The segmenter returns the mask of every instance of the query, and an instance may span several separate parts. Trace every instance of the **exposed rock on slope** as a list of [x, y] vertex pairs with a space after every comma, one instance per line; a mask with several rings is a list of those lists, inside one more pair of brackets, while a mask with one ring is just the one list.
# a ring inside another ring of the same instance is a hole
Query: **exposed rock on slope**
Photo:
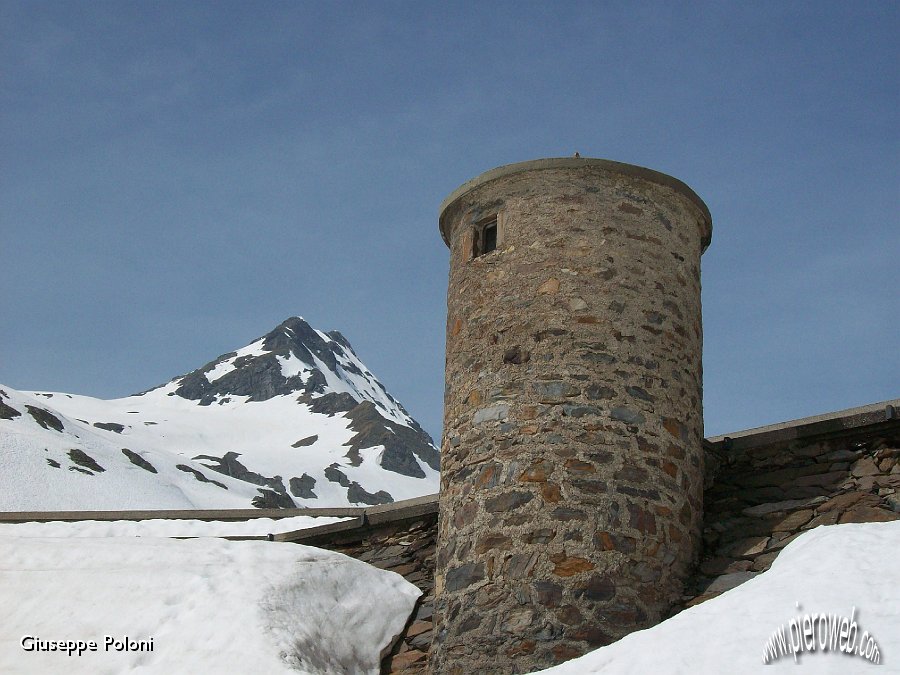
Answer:
[[77, 395], [0, 390], [0, 510], [215, 507], [277, 507], [376, 504], [437, 492], [439, 455], [430, 438], [357, 357], [348, 341], [339, 332], [318, 332], [302, 319], [294, 316], [245, 347], [223, 355], [196, 370], [136, 396], [106, 401]]

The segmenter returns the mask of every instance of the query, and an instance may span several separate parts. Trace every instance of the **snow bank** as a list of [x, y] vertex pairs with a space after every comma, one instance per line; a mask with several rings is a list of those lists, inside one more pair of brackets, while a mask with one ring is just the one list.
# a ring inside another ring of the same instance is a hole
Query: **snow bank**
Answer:
[[218, 521], [155, 519], [136, 521], [63, 521], [14, 523], [0, 523], [0, 537], [175, 537], [263, 536], [326, 525], [351, 519], [338, 517], [295, 516], [281, 519], [255, 518], [244, 521]]
[[[222, 457], [226, 451], [234, 452], [242, 466], [265, 477], [281, 476], [288, 487], [292, 478], [311, 478], [314, 497], [291, 497], [296, 505], [310, 507], [349, 506], [347, 488], [324, 474], [333, 465], [372, 494], [385, 489], [397, 501], [438, 492], [439, 471], [421, 462], [424, 479], [385, 470], [379, 463], [383, 446], [363, 455], [362, 465], [347, 456], [349, 444], [356, 434], [342, 414], [320, 414], [298, 402], [296, 393], [274, 397], [262, 402], [246, 403], [246, 396], [229, 396], [230, 402], [205, 406], [173, 394], [175, 383], [142, 395], [110, 400], [70, 394], [43, 392], [24, 393], [0, 384], [0, 399], [20, 414], [9, 419], [0, 419], [0, 511], [203, 509], [249, 508], [264, 486], [215, 471], [216, 460], [201, 457]], [[42, 425], [28, 412], [29, 406], [54, 418], [61, 429]], [[379, 404], [386, 395], [374, 385], [366, 395]], [[97, 466], [78, 464], [72, 451], [85, 453]], [[351, 391], [348, 384], [332, 373], [335, 391]], [[396, 410], [382, 409], [387, 418], [397, 422], [400, 408], [392, 403]], [[94, 426], [98, 424], [122, 426], [119, 431]], [[135, 464], [135, 455], [147, 463], [146, 467]], [[310, 439], [311, 444], [298, 446], [298, 442]]]
[[[160, 538], [35, 538], [0, 535], [0, 673], [188, 673], [378, 672], [380, 654], [402, 629], [420, 591], [400, 577], [336, 553], [294, 544], [209, 539], [175, 540]], [[63, 651], [24, 651], [21, 640], [26, 636], [35, 637], [28, 645], [70, 640], [96, 643], [98, 650], [70, 656]], [[152, 651], [118, 651], [105, 645], [105, 636], [152, 644]]]
[[650, 629], [636, 632], [609, 646], [543, 672], [558, 675], [583, 675], [587, 673], [644, 674], [649, 673], [770, 673], [774, 669], [796, 669], [792, 655], [782, 656], [768, 665], [763, 665], [763, 651], [770, 636], [783, 625], [790, 636], [790, 622], [806, 614], [833, 614], [850, 619], [854, 608], [859, 635], [866, 631], [876, 642], [881, 656], [879, 668], [859, 656], [820, 650], [800, 654], [798, 661], [803, 673], [900, 672], [900, 526], [899, 522], [842, 525], [816, 528], [791, 542], [778, 557], [769, 571], [718, 597], [688, 610]]

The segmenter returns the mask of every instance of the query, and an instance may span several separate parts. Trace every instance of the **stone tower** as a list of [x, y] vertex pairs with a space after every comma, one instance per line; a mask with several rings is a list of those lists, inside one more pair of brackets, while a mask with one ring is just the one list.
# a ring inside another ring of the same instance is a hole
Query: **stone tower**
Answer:
[[429, 663], [436, 673], [527, 672], [575, 657], [659, 620], [680, 597], [682, 582], [696, 556], [703, 508], [700, 257], [712, 238], [709, 209], [688, 186], [669, 176], [644, 168], [600, 159], [566, 158], [539, 160], [498, 167], [462, 185], [442, 203], [439, 230], [450, 249], [444, 426], [436, 584], [436, 631]]

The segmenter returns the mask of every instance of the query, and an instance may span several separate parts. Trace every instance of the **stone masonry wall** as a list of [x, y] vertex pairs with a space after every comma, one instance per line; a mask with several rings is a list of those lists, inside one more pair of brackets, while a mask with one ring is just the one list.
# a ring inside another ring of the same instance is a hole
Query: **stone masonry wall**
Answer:
[[[708, 211], [686, 186], [655, 172], [598, 160], [542, 160], [472, 186], [445, 207], [440, 224], [451, 251], [448, 309], [446, 382], [432, 670], [439, 673], [527, 672], [572, 658], [659, 620], [682, 597], [682, 585], [699, 551], [703, 473], [701, 388], [700, 255], [711, 233]], [[496, 215], [498, 250], [473, 258], [474, 227]]]
[[316, 537], [298, 536], [294, 541], [336, 551], [383, 569], [398, 573], [423, 592], [400, 638], [395, 644], [391, 652], [383, 658], [381, 672], [385, 675], [418, 675], [426, 672], [428, 650], [433, 634], [432, 618], [434, 601], [434, 561], [437, 524], [437, 513], [433, 512], [410, 518], [406, 517], [396, 521], [390, 520]]
[[895, 420], [860, 430], [788, 440], [741, 450], [726, 451], [720, 442], [714, 451], [720, 462], [713, 485], [705, 493], [706, 510], [703, 537], [703, 553], [699, 568], [688, 584], [685, 605], [696, 604], [727, 590], [766, 570], [784, 547], [803, 532], [821, 525], [861, 522], [876, 522], [900, 519], [900, 421]]
[[[780, 551], [798, 535], [817, 526], [837, 523], [900, 520], [900, 419], [884, 419], [884, 413], [870, 413], [862, 425], [837, 430], [833, 420], [816, 425], [802, 425], [792, 438], [773, 439], [767, 434], [752, 434], [729, 443], [720, 440], [706, 443], [708, 468], [702, 557], [686, 583], [684, 595], [671, 613], [716, 596], [767, 569]], [[297, 541], [335, 550], [401, 574], [424, 592], [401, 637], [383, 661], [383, 674], [420, 674], [428, 671], [427, 651], [433, 632], [435, 542], [438, 518], [433, 508], [422, 516], [408, 517], [404, 508], [397, 517], [386, 513], [378, 523], [361, 523], [352, 529], [319, 535], [297, 532]], [[419, 500], [422, 504], [437, 501], [437, 495]]]

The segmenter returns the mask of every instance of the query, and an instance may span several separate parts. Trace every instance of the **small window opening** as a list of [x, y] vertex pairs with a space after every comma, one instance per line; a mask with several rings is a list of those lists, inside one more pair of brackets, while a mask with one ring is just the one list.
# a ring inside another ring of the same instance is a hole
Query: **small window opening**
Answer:
[[497, 249], [497, 237], [498, 233], [497, 226], [497, 218], [495, 216], [476, 225], [473, 238], [473, 257], [477, 257], [491, 252]]
[[485, 226], [483, 231], [484, 249], [484, 253], [491, 252], [497, 248], [497, 225], [496, 220], [490, 224]]

